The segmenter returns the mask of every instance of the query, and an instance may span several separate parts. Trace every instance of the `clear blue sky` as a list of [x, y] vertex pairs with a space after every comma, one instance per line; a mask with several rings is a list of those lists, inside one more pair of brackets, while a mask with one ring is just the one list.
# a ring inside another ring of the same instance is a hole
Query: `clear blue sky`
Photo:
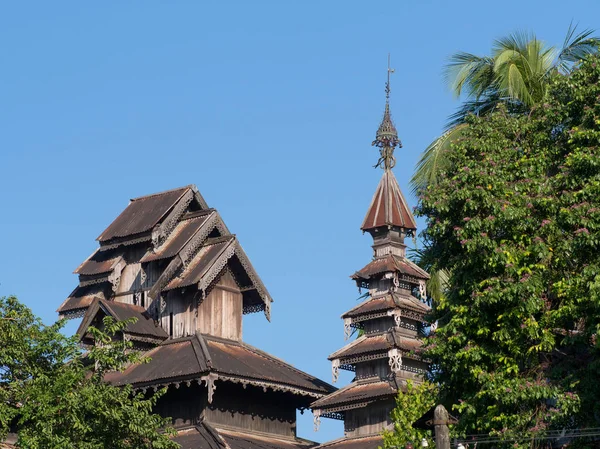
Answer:
[[[440, 72], [448, 56], [459, 49], [485, 55], [495, 38], [519, 29], [535, 30], [539, 38], [560, 46], [572, 18], [583, 27], [600, 28], [600, 3], [593, 1], [506, 1], [500, 2], [464, 1], [261, 1], [215, 2], [213, 1], [3, 2], [0, 11], [0, 208], [0, 295], [16, 294], [49, 324], [56, 318], [55, 310], [78, 282], [72, 272], [97, 246], [95, 238], [127, 204], [129, 198], [195, 183], [210, 205], [218, 209], [231, 231], [235, 232], [275, 300], [270, 325], [261, 313], [245, 317], [245, 340], [325, 380], [330, 380], [329, 354], [344, 344], [340, 314], [355, 305], [358, 292], [348, 276], [371, 260], [370, 237], [361, 235], [359, 228], [381, 173], [372, 168], [378, 157], [370, 145], [383, 111], [387, 52], [393, 55], [392, 112], [405, 148], [399, 151], [395, 172], [404, 190], [420, 152], [441, 132], [447, 116], [459, 105], [444, 86]], [[341, 422], [324, 419], [320, 432], [313, 433], [311, 418], [305, 414], [299, 421], [299, 435], [322, 442], [342, 435]], [[337, 385], [345, 385], [353, 376], [345, 372]]]

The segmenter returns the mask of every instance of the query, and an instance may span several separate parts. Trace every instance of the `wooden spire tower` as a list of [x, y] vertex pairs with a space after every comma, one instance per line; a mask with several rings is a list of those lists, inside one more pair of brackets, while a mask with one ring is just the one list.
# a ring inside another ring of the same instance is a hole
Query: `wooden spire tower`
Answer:
[[364, 267], [351, 276], [359, 288], [368, 290], [367, 299], [342, 315], [346, 340], [351, 337], [354, 330], [359, 329], [359, 337], [331, 355], [333, 382], [337, 381], [340, 368], [355, 372], [355, 378], [350, 384], [312, 403], [316, 429], [322, 417], [344, 420], [345, 434], [343, 438], [322, 444], [319, 448], [336, 449], [375, 449], [383, 444], [381, 432], [391, 424], [390, 413], [395, 405], [395, 396], [406, 387], [406, 380], [421, 381], [429, 365], [419, 356], [422, 343], [419, 337], [429, 307], [426, 303], [425, 282], [430, 276], [406, 257], [405, 237], [414, 235], [417, 225], [392, 171], [395, 164], [394, 150], [402, 146], [391, 117], [389, 101], [391, 70], [388, 56], [388, 76], [386, 86], [386, 102], [383, 118], [372, 145], [379, 149], [380, 156], [376, 165], [384, 171], [361, 227], [362, 232], [368, 232], [373, 238], [373, 259]]

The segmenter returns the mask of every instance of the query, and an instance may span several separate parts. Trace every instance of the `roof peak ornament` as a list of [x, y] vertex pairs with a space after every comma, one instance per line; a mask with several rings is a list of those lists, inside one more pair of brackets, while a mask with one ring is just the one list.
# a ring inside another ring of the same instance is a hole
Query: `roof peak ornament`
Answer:
[[393, 153], [396, 147], [401, 148], [402, 144], [400, 140], [396, 129], [391, 117], [389, 102], [390, 94], [391, 90], [390, 85], [390, 75], [396, 71], [390, 67], [390, 54], [388, 54], [387, 80], [385, 89], [386, 95], [386, 101], [383, 119], [376, 133], [376, 138], [371, 145], [379, 148], [380, 156], [378, 162], [374, 167], [381, 167], [385, 170], [392, 169], [395, 165], [396, 161]]

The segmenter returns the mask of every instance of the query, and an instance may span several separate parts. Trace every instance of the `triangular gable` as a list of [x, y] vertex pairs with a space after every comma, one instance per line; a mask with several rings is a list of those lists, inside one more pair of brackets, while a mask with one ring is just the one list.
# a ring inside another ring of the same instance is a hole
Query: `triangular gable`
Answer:
[[162, 328], [158, 326], [146, 311], [142, 307], [129, 304], [118, 303], [97, 298], [95, 298], [86, 312], [82, 321], [76, 333], [79, 337], [81, 341], [84, 341], [88, 329], [97, 319], [101, 319], [105, 316], [110, 316], [117, 321], [121, 321], [132, 318], [137, 318], [136, 322], [128, 325], [124, 332], [129, 338], [149, 343], [159, 343], [168, 338], [168, 336]]

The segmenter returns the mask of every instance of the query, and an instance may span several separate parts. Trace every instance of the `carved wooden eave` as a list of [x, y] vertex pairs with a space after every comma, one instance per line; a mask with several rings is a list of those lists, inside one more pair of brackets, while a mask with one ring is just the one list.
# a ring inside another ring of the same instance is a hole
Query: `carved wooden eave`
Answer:
[[335, 392], [316, 401], [311, 404], [312, 411], [315, 417], [326, 417], [342, 419], [345, 411], [354, 409], [363, 408], [374, 402], [394, 398], [398, 390], [398, 387], [395, 379], [387, 380], [381, 380], [378, 378], [364, 381], [357, 381], [339, 389]]
[[[288, 392], [300, 397], [311, 398], [320, 398], [336, 389], [335, 388], [252, 346], [235, 341], [197, 333], [193, 336], [167, 341], [144, 354], [151, 360], [147, 365], [131, 365], [122, 372], [107, 373], [106, 380], [115, 385], [131, 384], [135, 390], [157, 389], [172, 386], [178, 388], [182, 384], [189, 385], [194, 382], [208, 386], [209, 403], [219, 382], [227, 382], [241, 384], [244, 388], [249, 385], [272, 391]], [[185, 365], [173, 366], [172, 350], [178, 355], [177, 360]], [[307, 407], [311, 401], [305, 398], [303, 407]], [[175, 372], [180, 374], [173, 376]]]
[[303, 396], [317, 399], [323, 397], [323, 394], [309, 391], [288, 385], [279, 383], [261, 380], [245, 378], [240, 376], [223, 375], [208, 371], [206, 375], [194, 376], [190, 378], [180, 378], [166, 379], [156, 382], [144, 384], [134, 385], [133, 390], [138, 391], [145, 392], [151, 389], [155, 393], [158, 389], [173, 387], [178, 388], [182, 385], [190, 386], [194, 381], [199, 385], [207, 386], [208, 390], [208, 402], [212, 403], [214, 393], [217, 388], [217, 381], [222, 382], [228, 382], [242, 385], [245, 389], [248, 385], [260, 388], [265, 392], [269, 390], [276, 392], [285, 392], [300, 396]]
[[348, 339], [351, 333], [351, 327], [357, 328], [361, 328], [364, 322], [389, 316], [395, 317], [396, 325], [400, 326], [401, 318], [403, 317], [414, 320], [423, 321], [431, 309], [428, 305], [416, 298], [407, 290], [405, 291], [400, 289], [396, 292], [389, 292], [370, 297], [364, 301], [341, 315], [344, 322], [346, 339]]
[[400, 327], [397, 327], [386, 332], [373, 334], [365, 334], [332, 354], [328, 358], [332, 363], [332, 379], [335, 384], [339, 375], [339, 369], [351, 371], [355, 371], [356, 364], [381, 359], [388, 359], [391, 372], [395, 373], [401, 370], [409, 369], [402, 364], [402, 356], [408, 359], [420, 361], [422, 358], [419, 353], [423, 343], [412, 336], [411, 332]]
[[375, 258], [364, 267], [351, 275], [352, 279], [358, 281], [367, 281], [381, 278], [387, 273], [398, 273], [399, 279], [397, 280], [417, 284], [422, 280], [427, 280], [430, 278], [429, 274], [422, 269], [408, 258], [390, 254], [385, 256]]

